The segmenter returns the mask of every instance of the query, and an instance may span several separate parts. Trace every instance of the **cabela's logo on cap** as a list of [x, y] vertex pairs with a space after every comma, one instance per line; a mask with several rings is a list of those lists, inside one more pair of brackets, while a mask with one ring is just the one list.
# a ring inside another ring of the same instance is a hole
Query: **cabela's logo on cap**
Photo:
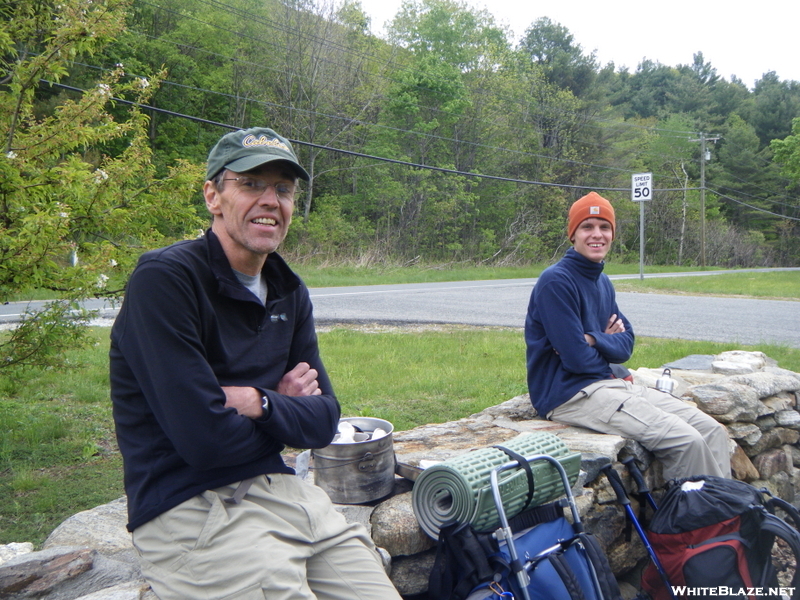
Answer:
[[600, 213], [600, 207], [598, 206], [590, 206], [589, 209], [589, 214], [592, 215], [599, 215]]
[[287, 145], [276, 138], [269, 138], [265, 135], [257, 136], [250, 134], [243, 138], [242, 143], [242, 147], [265, 146], [269, 146], [279, 148], [290, 152], [290, 150]]

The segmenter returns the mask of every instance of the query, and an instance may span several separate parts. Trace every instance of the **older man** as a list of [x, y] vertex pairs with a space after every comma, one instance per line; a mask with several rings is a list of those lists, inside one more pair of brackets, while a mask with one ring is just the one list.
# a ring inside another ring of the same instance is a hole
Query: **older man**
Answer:
[[125, 300], [111, 333], [110, 374], [114, 419], [124, 466], [130, 529], [145, 576], [161, 599], [367, 600], [400, 599], [383, 569], [364, 527], [350, 524], [335, 510], [325, 492], [298, 479], [280, 456], [283, 447], [321, 448], [333, 441], [341, 411], [319, 354], [308, 290], [276, 252], [290, 227], [298, 179], [309, 180], [289, 141], [268, 128], [255, 128], [224, 135], [209, 153], [204, 198], [214, 222], [203, 237], [143, 254], [128, 282]]

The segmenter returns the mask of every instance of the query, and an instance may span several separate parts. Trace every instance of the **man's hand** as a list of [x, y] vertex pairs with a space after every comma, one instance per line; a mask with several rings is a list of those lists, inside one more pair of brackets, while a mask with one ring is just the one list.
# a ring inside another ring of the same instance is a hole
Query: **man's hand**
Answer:
[[617, 316], [619, 315], [613, 314], [609, 319], [605, 332], [606, 334], [610, 334], [621, 333], [625, 331], [625, 327], [622, 319]]
[[321, 395], [322, 393], [317, 381], [318, 373], [315, 369], [312, 369], [308, 363], [302, 362], [283, 376], [277, 387], [276, 392], [290, 396], [298, 396]]
[[[284, 395], [295, 396], [322, 395], [322, 391], [319, 387], [317, 380], [318, 372], [310, 367], [306, 362], [298, 364], [295, 368], [285, 374], [278, 384], [276, 391]], [[263, 415], [262, 393], [254, 387], [230, 386], [222, 386], [226, 399], [225, 407], [235, 408], [239, 414], [250, 418], [257, 419]]]
[[253, 419], [257, 419], [261, 417], [263, 413], [261, 394], [257, 389], [252, 387], [232, 386], [222, 386], [226, 399], [225, 407], [231, 407], [236, 409], [239, 414]]
[[[615, 314], [613, 314], [609, 319], [604, 333], [609, 334], [621, 333], [625, 331], [625, 327], [622, 319]], [[584, 337], [589, 346], [595, 346], [596, 340], [592, 335], [584, 333]]]

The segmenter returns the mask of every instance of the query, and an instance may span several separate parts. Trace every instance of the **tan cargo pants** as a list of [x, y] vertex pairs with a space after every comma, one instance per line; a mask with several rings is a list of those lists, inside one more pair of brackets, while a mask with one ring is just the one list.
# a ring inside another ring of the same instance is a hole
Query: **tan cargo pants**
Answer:
[[234, 494], [237, 484], [207, 491], [162, 514], [133, 531], [133, 540], [145, 576], [161, 600], [213, 599], [222, 600], [400, 600], [400, 596], [386, 575], [371, 539], [362, 525], [348, 523], [335, 509], [324, 491], [293, 476], [279, 474], [256, 478], [238, 505], [226, 500]]
[[569, 400], [547, 415], [552, 420], [637, 440], [663, 463], [665, 480], [696, 475], [731, 477], [729, 441], [725, 427], [695, 407], [669, 394], [620, 379], [598, 381], [584, 388]]

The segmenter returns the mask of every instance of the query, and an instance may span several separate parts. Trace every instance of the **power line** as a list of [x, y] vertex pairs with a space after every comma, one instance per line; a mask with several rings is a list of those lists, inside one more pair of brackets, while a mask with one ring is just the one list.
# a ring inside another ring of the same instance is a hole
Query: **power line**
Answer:
[[[393, 61], [385, 61], [371, 54], [354, 50], [348, 46], [335, 43], [328, 38], [313, 34], [282, 22], [275, 21], [254, 13], [239, 9], [215, 0], [197, 0], [224, 12], [261, 23], [277, 31], [296, 34], [300, 38], [311, 40], [346, 54], [350, 54], [366, 60], [378, 62], [398, 71], [412, 72], [414, 71]], [[571, 119], [586, 119], [578, 126], [572, 127], [573, 131], [568, 132], [571, 144], [576, 145], [600, 147], [598, 142], [585, 140], [580, 137], [581, 129], [589, 127], [599, 127], [593, 123], [613, 123], [615, 128], [603, 128], [602, 131], [612, 133], [619, 130], [619, 126], [657, 132], [663, 137], [683, 138], [683, 135], [664, 135], [665, 133], [686, 135], [692, 132], [685, 132], [603, 119], [585, 112], [579, 113], [565, 109], [557, 109], [555, 115], [566, 115]], [[373, 128], [377, 127], [459, 144], [490, 148], [490, 146], [477, 145], [470, 141], [450, 138], [372, 123], [337, 115], [324, 115], [318, 112], [245, 97], [235, 96], [236, 100], [248, 103], [257, 102], [263, 105], [279, 107], [295, 112], [303, 112], [328, 118], [345, 120], [350, 124], [360, 124]], [[503, 148], [497, 150], [526, 155], [575, 166], [631, 173], [630, 170], [561, 158], [557, 156], [529, 153]], [[248, 38], [259, 43], [268, 43], [263, 38], [239, 32], [234, 32], [216, 23], [204, 21], [143, 0], [142, 4], [179, 16], [192, 19], [207, 26]], [[266, 68], [279, 73], [287, 73], [282, 69], [263, 64], [258, 65], [233, 57], [225, 57], [216, 53], [208, 53], [229, 60], [235, 64], [246, 64], [260, 68]], [[209, 52], [204, 49], [170, 40], [149, 36], [178, 46], [202, 52]], [[546, 116], [553, 113], [553, 107], [537, 107], [538, 115]], [[335, 66], [342, 66], [338, 62], [330, 60], [326, 56], [322, 61]], [[533, 132], [536, 136], [545, 134], [541, 128], [534, 128]], [[308, 13], [320, 19], [328, 21], [325, 15]], [[441, 113], [440, 107], [425, 107], [429, 110]], [[488, 93], [488, 90], [472, 90], [473, 94]], [[675, 157], [662, 155], [669, 160], [675, 160]], [[424, 90], [423, 86], [416, 85], [417, 89]], [[204, 90], [208, 93], [219, 94], [210, 90]], [[661, 180], [661, 173], [656, 173]], [[384, 78], [383, 74], [376, 77]], [[273, 38], [270, 43], [276, 43]], [[518, 102], [518, 98], [511, 101]]]
[[[470, 141], [442, 136], [370, 122], [345, 116], [323, 113], [309, 109], [299, 108], [268, 101], [250, 98], [179, 83], [168, 80], [163, 80], [162, 84], [215, 95], [276, 108], [283, 109], [330, 119], [346, 121], [348, 125], [353, 124], [366, 126], [375, 129], [381, 129], [450, 143], [459, 144], [496, 151], [564, 163], [569, 165], [587, 167], [629, 174], [634, 173], [630, 169], [590, 163], [547, 155], [478, 143]], [[697, 188], [665, 188], [657, 191], [678, 191], [689, 190]], [[99, 70], [106, 70], [101, 67], [75, 62], [87, 68]], [[667, 155], [655, 155], [674, 161], [675, 157]], [[605, 190], [615, 190], [619, 188], [601, 188]], [[587, 142], [579, 141], [577, 142], [586, 145]], [[455, 172], [466, 173], [463, 171], [455, 170]]]
[[[760, 198], [744, 191], [724, 186], [718, 186], [718, 190], [724, 190], [730, 193], [730, 192], [755, 200], [760, 200], [764, 202], [768, 202], [772, 204], [796, 210], [800, 210], [800, 206], [780, 201], [776, 198], [784, 198], [789, 199], [789, 197], [784, 195], [777, 195], [775, 200], [771, 199]], [[745, 180], [733, 177], [743, 183], [750, 183]], [[762, 190], [769, 192], [770, 191], [760, 186], [755, 186]]]
[[[246, 102], [255, 102], [296, 111], [302, 111], [332, 119], [339, 119], [372, 127], [381, 127], [400, 132], [456, 143], [485, 148], [497, 151], [510, 152], [585, 167], [613, 170], [630, 173], [630, 170], [582, 162], [550, 156], [519, 151], [506, 148], [500, 148], [468, 141], [422, 133], [363, 121], [345, 116], [325, 114], [320, 112], [256, 100], [251, 98], [235, 97]], [[260, 16], [250, 12], [230, 6], [216, 0], [197, 0], [227, 13], [261, 23], [278, 31], [290, 33], [320, 42], [325, 46], [369, 60], [379, 61], [376, 56], [367, 53], [355, 52], [348, 46], [333, 43], [330, 39], [309, 33], [298, 28]], [[624, 191], [629, 188], [615, 188], [607, 187], [599, 188], [542, 182], [511, 178], [476, 174], [466, 171], [429, 166], [400, 160], [374, 156], [362, 153], [309, 142], [297, 141], [298, 144], [364, 158], [445, 172], [465, 176], [477, 177], [538, 185], [578, 189], [597, 189], [607, 191]], [[671, 133], [691, 133], [632, 124], [600, 119], [594, 116], [567, 110], [558, 110], [555, 114], [566, 114], [572, 118], [582, 116], [590, 121], [606, 122], [653, 131], [661, 131]], [[190, 18], [211, 28], [216, 28], [230, 33], [241, 34], [225, 28], [216, 23], [209, 23], [188, 15], [142, 0], [143, 4], [186, 18]], [[151, 107], [146, 107], [150, 110], [184, 118], [197, 119], [184, 114]], [[178, 43], [171, 40], [164, 40], [182, 47], [207, 52], [207, 50]], [[214, 94], [221, 93], [183, 85], [187, 88]], [[679, 191], [698, 188], [672, 188], [658, 191]], [[590, 142], [574, 138], [574, 142], [586, 145], [595, 145]], [[230, 56], [229, 60], [242, 64], [252, 64]], [[248, 36], [252, 41], [265, 42], [261, 37]], [[393, 62], [385, 63], [381, 60], [382, 64], [397, 66]], [[322, 20], [323, 16], [309, 13]], [[341, 64], [334, 61], [326, 61], [335, 65]], [[214, 123], [203, 119], [198, 119], [202, 122]], [[182, 84], [169, 82], [173, 85], [182, 86]], [[439, 110], [434, 107], [429, 107], [430, 110]], [[219, 126], [227, 126], [220, 123], [215, 124]], [[260, 67], [266, 66], [260, 63]]]
[[[304, 141], [287, 138], [294, 144], [326, 150], [347, 155], [405, 166], [462, 176], [515, 183], [571, 189], [627, 192], [631, 188], [612, 188], [551, 183], [496, 176], [428, 165], [362, 153]], [[217, 126], [238, 131], [240, 127], [180, 113], [173, 111], [120, 98], [113, 97], [109, 99], [122, 104], [205, 124]], [[41, 79], [40, 82], [56, 87], [74, 92], [85, 93], [87, 90], [68, 85]], [[662, 191], [675, 191], [673, 190], [658, 190]]]
[[[625, 192], [629, 192], [631, 188], [613, 188], [590, 186], [583, 186], [526, 180], [469, 172], [377, 156], [294, 139], [287, 138], [294, 144], [301, 145], [357, 157], [404, 166], [461, 176], [513, 183], [567, 189]], [[113, 97], [110, 100], [131, 106], [209, 125], [217, 126], [233, 130], [240, 130], [240, 127], [209, 120], [119, 98]], [[757, 211], [781, 218], [800, 222], [800, 218], [783, 215], [762, 209], [743, 202], [712, 189], [707, 189], [719, 196]], [[42, 83], [74, 92], [85, 93], [87, 90], [59, 83], [41, 79]], [[660, 192], [677, 191], [689, 191], [701, 189], [700, 188], [677, 188], [653, 189]]]
[[[381, 129], [430, 139], [459, 144], [495, 151], [504, 152], [569, 164], [613, 171], [617, 171], [628, 174], [633, 172], [629, 169], [589, 163], [547, 155], [478, 143], [470, 141], [442, 136], [370, 122], [346, 116], [323, 113], [313, 110], [288, 106], [273, 102], [238, 96], [231, 94], [179, 83], [164, 79], [160, 84], [211, 94], [228, 98], [312, 115], [325, 118], [345, 121], [349, 124], [363, 125], [376, 129]], [[78, 62], [74, 63], [91, 69], [104, 70], [100, 67]], [[664, 158], [674, 158], [665, 155]], [[587, 142], [578, 142], [583, 144]]]
[[707, 188], [709, 192], [712, 192], [720, 197], [731, 201], [737, 204], [745, 206], [753, 210], [770, 215], [785, 219], [796, 221], [800, 221], [800, 218], [780, 214], [758, 207], [752, 205], [736, 199], [713, 189]]

